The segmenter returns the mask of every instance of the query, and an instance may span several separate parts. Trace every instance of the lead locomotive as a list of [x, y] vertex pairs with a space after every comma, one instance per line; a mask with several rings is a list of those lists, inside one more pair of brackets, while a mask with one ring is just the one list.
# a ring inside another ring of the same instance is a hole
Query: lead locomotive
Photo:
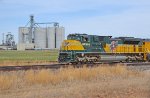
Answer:
[[124, 37], [112, 38], [112, 36], [100, 36], [96, 35], [78, 34], [71, 34], [67, 36], [67, 40], [64, 40], [62, 44], [60, 49], [58, 61], [61, 63], [88, 63], [107, 62], [141, 62], [150, 61], [150, 41], [149, 39], [145, 39], [130, 37]]

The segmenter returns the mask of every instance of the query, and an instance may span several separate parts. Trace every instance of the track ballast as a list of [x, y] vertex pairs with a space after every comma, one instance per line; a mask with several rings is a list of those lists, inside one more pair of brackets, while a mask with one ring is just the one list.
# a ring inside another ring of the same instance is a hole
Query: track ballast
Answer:
[[113, 65], [120, 64], [126, 66], [136, 66], [134, 67], [138, 66], [136, 67], [143, 66], [149, 66], [149, 67], [146, 67], [150, 69], [150, 64], [150, 62], [133, 62], [135, 63], [104, 63], [90, 64], [79, 64], [75, 65], [69, 64], [57, 64], [43, 65], [31, 65], [17, 66], [0, 66], [0, 70], [1, 72], [4, 71], [13, 71], [26, 70], [24, 71], [29, 70], [34, 70], [49, 69], [56, 69], [68, 67], [68, 66], [81, 67], [86, 65], [87, 66], [91, 66], [89, 67], [95, 66], [99, 66], [104, 65], [105, 67], [106, 64], [109, 65]]
[[63, 65], [61, 64], [51, 64], [49, 65], [31, 65], [17, 66], [0, 66], [0, 71], [13, 71], [26, 70], [24, 71], [29, 70], [34, 70], [47, 69], [57, 69], [61, 67]]

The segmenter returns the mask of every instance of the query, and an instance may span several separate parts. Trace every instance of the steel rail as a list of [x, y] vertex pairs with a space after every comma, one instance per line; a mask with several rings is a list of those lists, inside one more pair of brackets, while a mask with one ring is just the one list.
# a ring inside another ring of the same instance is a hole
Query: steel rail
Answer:
[[17, 66], [0, 66], [0, 72], [5, 71], [13, 71], [26, 70], [24, 71], [29, 70], [34, 70], [49, 69], [57, 69], [70, 66], [79, 67], [81, 67], [85, 65], [88, 66], [92, 67], [93, 66], [101, 66], [102, 65], [103, 66], [108, 65], [112, 65], [121, 64], [125, 66], [136, 66], [134, 67], [139, 66], [146, 66], [144, 65], [149, 66], [150, 66], [150, 62], [136, 62], [132, 63], [103, 63], [89, 64], [75, 64], [77, 65], [70, 64], [57, 64], [43, 65], [31, 65]]
[[61, 64], [53, 64], [49, 65], [29, 65], [25, 66], [27, 65], [21, 66], [0, 66], [0, 71], [13, 71], [26, 70], [34, 70], [47, 69], [57, 69], [61, 67], [63, 67], [63, 65]]

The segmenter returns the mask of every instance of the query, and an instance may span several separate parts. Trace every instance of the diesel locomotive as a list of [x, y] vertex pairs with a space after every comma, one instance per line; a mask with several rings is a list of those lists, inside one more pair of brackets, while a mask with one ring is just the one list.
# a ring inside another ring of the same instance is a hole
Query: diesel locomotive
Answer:
[[67, 40], [64, 40], [61, 46], [58, 59], [59, 63], [71, 63], [75, 64], [80, 63], [90, 63], [109, 62], [146, 62], [150, 61], [150, 39], [146, 39], [130, 37], [118, 37], [114, 38], [111, 36], [101, 36], [97, 35], [79, 34], [70, 34], [67, 36]]

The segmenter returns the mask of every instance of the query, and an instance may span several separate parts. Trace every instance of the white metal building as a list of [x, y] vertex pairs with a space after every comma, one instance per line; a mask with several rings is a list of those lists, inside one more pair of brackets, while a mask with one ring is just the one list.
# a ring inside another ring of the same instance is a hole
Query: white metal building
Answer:
[[29, 31], [29, 27], [19, 27], [19, 35], [18, 33], [19, 37], [18, 35], [19, 39], [18, 37], [19, 41], [18, 43], [28, 43], [28, 37]]

